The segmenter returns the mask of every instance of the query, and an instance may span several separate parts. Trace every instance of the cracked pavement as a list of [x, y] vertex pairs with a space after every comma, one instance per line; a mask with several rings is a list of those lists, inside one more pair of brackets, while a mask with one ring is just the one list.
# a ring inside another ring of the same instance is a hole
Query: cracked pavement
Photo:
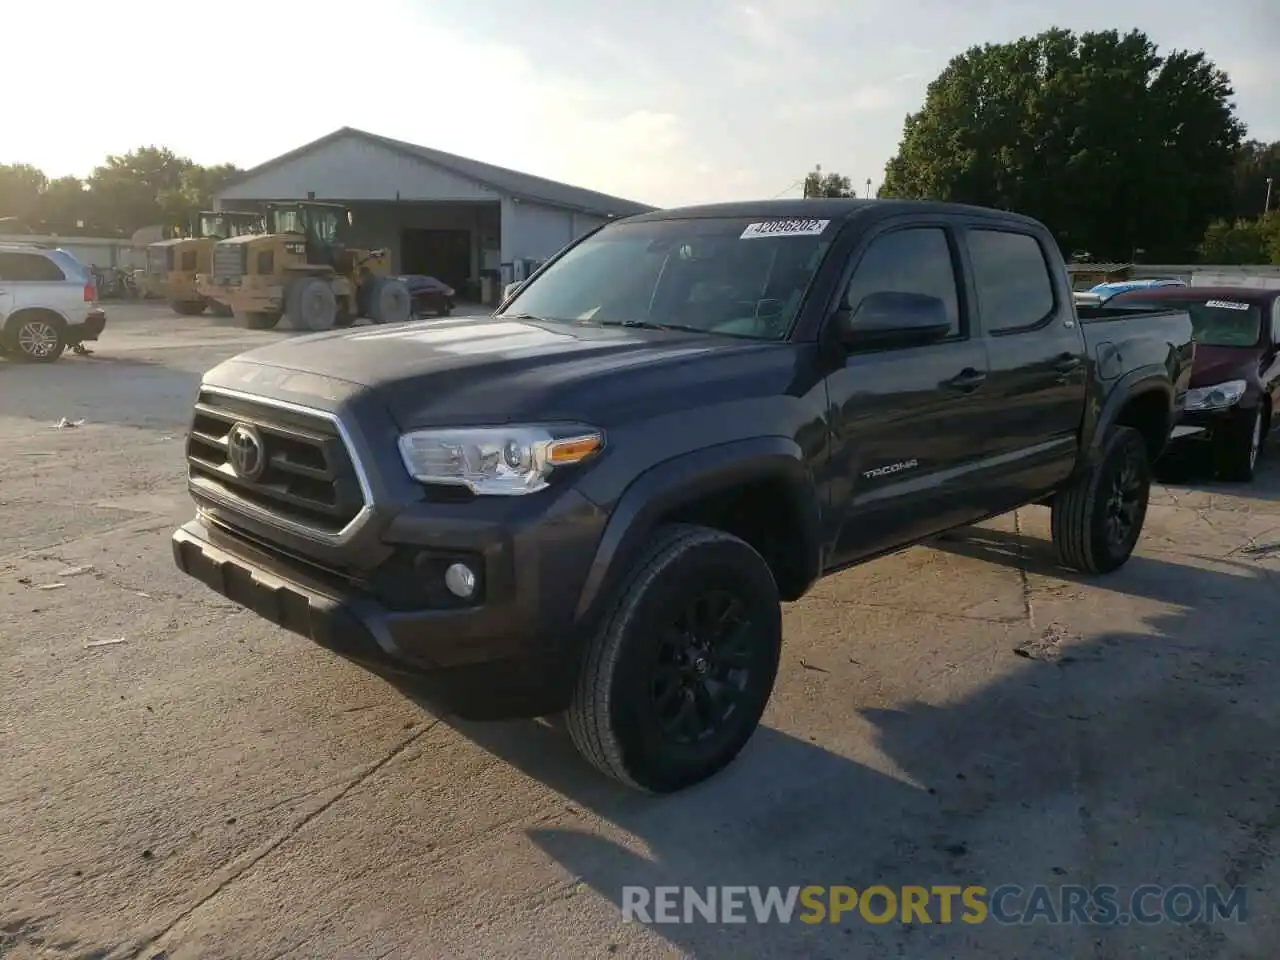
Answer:
[[[1274, 957], [1280, 796], [1276, 572], [1280, 567], [1280, 456], [1251, 487], [1192, 482], [1157, 488], [1138, 555], [1119, 574], [1090, 580], [1054, 568], [1047, 542], [1047, 510], [1027, 510], [831, 578], [787, 610], [784, 661], [764, 726], [731, 768], [699, 788], [661, 800], [630, 794], [591, 773], [553, 722], [474, 726], [438, 718], [381, 680], [236, 608], [174, 570], [167, 535], [192, 512], [184, 487], [182, 436], [199, 373], [228, 355], [284, 334], [240, 331], [146, 306], [116, 307], [97, 354], [42, 368], [0, 363], [0, 719], [5, 733], [0, 798], [0, 955], [7, 958], [670, 957], [1128, 958]], [[645, 927], [620, 920], [623, 885], [763, 884], [1209, 884], [1247, 886], [1249, 915], [1243, 924], [1138, 927], [840, 924]]]

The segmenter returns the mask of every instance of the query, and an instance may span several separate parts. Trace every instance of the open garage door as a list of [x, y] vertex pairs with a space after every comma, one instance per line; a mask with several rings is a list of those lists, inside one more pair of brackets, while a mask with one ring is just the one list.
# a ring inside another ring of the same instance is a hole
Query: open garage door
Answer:
[[422, 274], [435, 277], [457, 290], [463, 290], [471, 274], [471, 236], [467, 230], [433, 229], [404, 229], [401, 238], [401, 272], [407, 274]]

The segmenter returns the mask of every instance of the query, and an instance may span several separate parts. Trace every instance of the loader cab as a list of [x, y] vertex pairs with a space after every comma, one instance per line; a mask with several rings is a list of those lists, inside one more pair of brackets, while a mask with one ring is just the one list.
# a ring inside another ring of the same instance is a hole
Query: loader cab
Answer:
[[314, 202], [271, 205], [268, 210], [269, 229], [272, 234], [294, 233], [305, 237], [306, 261], [309, 265], [329, 266], [342, 273], [342, 262], [350, 232], [351, 214], [343, 205]]
[[225, 212], [201, 212], [199, 220], [199, 234], [200, 238], [219, 240], [253, 234], [260, 234], [264, 232], [263, 218], [259, 214], [243, 212]]

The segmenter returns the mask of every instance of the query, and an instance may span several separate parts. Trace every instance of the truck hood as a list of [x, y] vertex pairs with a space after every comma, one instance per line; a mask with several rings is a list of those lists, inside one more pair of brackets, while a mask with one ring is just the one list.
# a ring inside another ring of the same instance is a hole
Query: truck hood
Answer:
[[1190, 387], [1195, 388], [1209, 386], [1235, 379], [1245, 379], [1252, 385], [1257, 381], [1261, 356], [1261, 347], [1225, 347], [1197, 344]]
[[324, 333], [289, 339], [242, 354], [206, 375], [206, 380], [253, 391], [253, 383], [277, 380], [271, 371], [293, 371], [295, 382], [343, 381], [355, 389], [327, 390], [328, 398], [372, 391], [383, 401], [400, 429], [537, 420], [587, 420], [600, 425], [694, 405], [702, 394], [731, 379], [739, 396], [786, 388], [786, 375], [794, 368], [791, 345], [703, 334], [501, 318], [497, 317], [400, 324]]

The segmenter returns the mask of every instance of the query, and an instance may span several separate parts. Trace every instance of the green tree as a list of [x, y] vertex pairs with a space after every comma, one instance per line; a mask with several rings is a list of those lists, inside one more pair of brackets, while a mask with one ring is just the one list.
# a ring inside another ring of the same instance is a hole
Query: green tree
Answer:
[[1235, 220], [1219, 219], [1210, 224], [1198, 249], [1200, 262], [1211, 264], [1247, 265], [1267, 264], [1270, 259], [1267, 240], [1259, 220], [1240, 219]]
[[1238, 217], [1255, 217], [1262, 214], [1264, 205], [1267, 201], [1268, 179], [1272, 181], [1271, 205], [1273, 210], [1280, 208], [1280, 140], [1269, 144], [1254, 140], [1250, 140], [1241, 146], [1234, 170], [1234, 188], [1235, 200], [1231, 212]]
[[47, 182], [40, 199], [39, 218], [46, 229], [60, 234], [91, 233], [98, 227], [84, 181], [74, 176], [64, 176]]
[[0, 164], [0, 217], [12, 217], [25, 222], [37, 216], [40, 194], [46, 184], [46, 177], [39, 169], [27, 164]]
[[1175, 51], [1163, 56], [1143, 33], [1110, 31], [1079, 34], [1056, 28], [1015, 42], [974, 47], [954, 58], [928, 88], [923, 108], [906, 118], [900, 150], [889, 162], [880, 196], [942, 199], [1012, 209], [1040, 218], [1054, 231], [1063, 249], [1087, 249], [1100, 259], [1127, 259], [1140, 247], [1154, 260], [1168, 262], [1191, 256], [1210, 222], [1232, 208], [1234, 166], [1245, 130], [1235, 115], [1229, 78], [1199, 52]]
[[166, 206], [166, 198], [182, 190], [185, 174], [194, 165], [190, 159], [177, 156], [170, 149], [151, 146], [144, 146], [122, 155], [109, 155], [103, 164], [95, 168], [88, 180], [97, 222], [111, 225], [115, 232], [126, 235], [141, 227], [170, 221], [172, 205]]
[[819, 167], [805, 177], [803, 197], [808, 198], [842, 198], [855, 196], [850, 178], [835, 172], [823, 173]]

